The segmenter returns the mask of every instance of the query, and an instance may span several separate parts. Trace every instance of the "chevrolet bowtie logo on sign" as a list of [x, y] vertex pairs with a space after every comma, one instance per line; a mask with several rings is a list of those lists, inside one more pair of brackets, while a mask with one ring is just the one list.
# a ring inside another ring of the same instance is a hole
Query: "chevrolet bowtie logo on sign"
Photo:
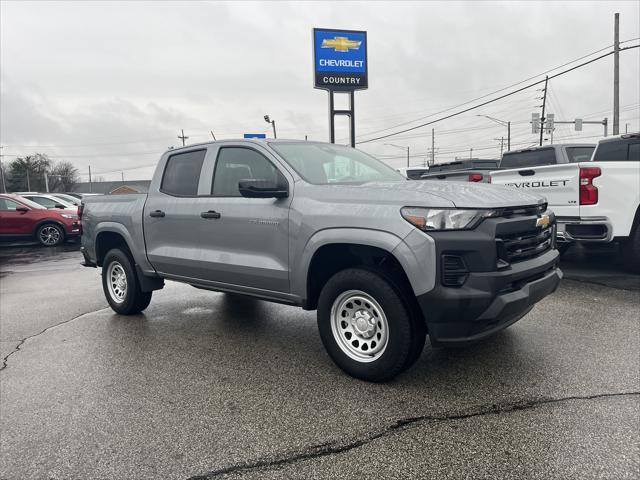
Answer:
[[352, 91], [368, 88], [366, 31], [346, 31], [315, 28], [313, 32], [314, 50], [314, 64], [315, 88], [337, 91]]
[[545, 214], [536, 220], [536, 227], [538, 227], [542, 229], [544, 229], [548, 227], [550, 223], [550, 216]]
[[323, 39], [322, 43], [321, 48], [331, 48], [338, 52], [347, 52], [351, 49], [359, 49], [362, 42], [350, 40], [346, 37], [337, 36], [333, 39]]

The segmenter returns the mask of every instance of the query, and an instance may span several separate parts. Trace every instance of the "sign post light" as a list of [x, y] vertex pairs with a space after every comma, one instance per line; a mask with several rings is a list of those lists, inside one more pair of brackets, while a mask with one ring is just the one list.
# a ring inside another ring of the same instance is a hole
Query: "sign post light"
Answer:
[[[355, 118], [354, 91], [368, 89], [367, 40], [367, 35], [365, 31], [342, 30], [314, 28], [313, 33], [314, 67], [314, 88], [327, 90], [329, 94], [329, 115], [330, 137], [331, 143], [335, 143], [335, 115], [347, 115], [350, 119], [350, 145], [355, 148]], [[335, 109], [334, 94], [338, 92], [349, 93], [349, 109]]]

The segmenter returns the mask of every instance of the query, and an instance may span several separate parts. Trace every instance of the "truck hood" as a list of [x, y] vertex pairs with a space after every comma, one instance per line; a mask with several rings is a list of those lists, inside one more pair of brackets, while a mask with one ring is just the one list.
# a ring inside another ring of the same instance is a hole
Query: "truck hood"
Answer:
[[[443, 199], [456, 208], [494, 208], [541, 204], [545, 202], [544, 197], [510, 188], [482, 183], [449, 182], [437, 181], [407, 181], [405, 182], [372, 182], [347, 186], [354, 191], [361, 190], [368, 191], [372, 200], [399, 201], [405, 205], [441, 207]], [[434, 202], [436, 196], [440, 201]]]

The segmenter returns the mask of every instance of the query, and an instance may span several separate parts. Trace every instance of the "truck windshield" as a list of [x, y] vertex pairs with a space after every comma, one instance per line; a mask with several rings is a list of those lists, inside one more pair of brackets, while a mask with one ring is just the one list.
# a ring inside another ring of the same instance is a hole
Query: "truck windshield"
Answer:
[[528, 167], [556, 164], [555, 150], [552, 148], [544, 148], [535, 150], [506, 153], [503, 156], [500, 165], [501, 169]]
[[344, 146], [313, 143], [309, 142], [294, 142], [290, 143], [273, 143], [269, 145], [279, 153], [288, 164], [307, 182], [314, 184], [360, 183], [374, 181], [406, 181], [406, 178], [382, 162], [356, 149]]

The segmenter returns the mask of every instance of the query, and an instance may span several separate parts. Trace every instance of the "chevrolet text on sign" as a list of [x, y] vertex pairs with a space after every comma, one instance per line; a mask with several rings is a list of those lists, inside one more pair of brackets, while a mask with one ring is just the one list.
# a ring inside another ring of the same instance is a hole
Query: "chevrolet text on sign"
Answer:
[[350, 91], [368, 88], [367, 55], [367, 46], [366, 31], [337, 30], [314, 28], [313, 32], [314, 42], [314, 72], [315, 80], [314, 87], [324, 89], [339, 91]]

